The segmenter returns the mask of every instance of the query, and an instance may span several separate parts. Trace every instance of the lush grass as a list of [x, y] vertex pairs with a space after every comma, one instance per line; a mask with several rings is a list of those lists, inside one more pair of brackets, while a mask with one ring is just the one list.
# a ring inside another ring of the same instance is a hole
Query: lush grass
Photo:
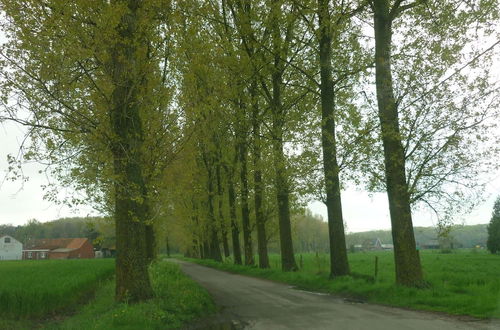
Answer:
[[[358, 253], [349, 254], [349, 260], [352, 272], [358, 276], [338, 278], [334, 280], [329, 280], [329, 255], [317, 255], [311, 254], [297, 255], [297, 263], [302, 259], [302, 268], [299, 272], [285, 273], [280, 271], [279, 255], [270, 255], [271, 269], [259, 269], [255, 267], [235, 266], [228, 260], [224, 263], [217, 263], [213, 261], [188, 259], [198, 263], [225, 270], [274, 280], [291, 284], [304, 289], [340, 294], [351, 297], [359, 298], [372, 302], [411, 308], [445, 312], [453, 314], [469, 315], [484, 318], [491, 317], [500, 318], [500, 256], [483, 253], [474, 253], [470, 251], [442, 254], [435, 251], [421, 251], [421, 257], [426, 281], [431, 285], [425, 289], [418, 289], [401, 287], [394, 284], [394, 265], [392, 252], [380, 252]], [[375, 257], [378, 257], [378, 271], [377, 278], [373, 280], [374, 274]]]
[[[150, 269], [151, 280], [154, 292], [154, 298], [146, 302], [135, 304], [116, 303], [114, 299], [115, 282], [111, 275], [114, 271], [114, 260], [67, 260], [56, 262], [49, 261], [27, 262], [13, 262], [9, 265], [3, 263], [0, 269], [0, 278], [5, 278], [0, 291], [3, 297], [15, 299], [16, 303], [10, 306], [4, 302], [10, 312], [0, 311], [8, 317], [0, 316], [0, 329], [110, 329], [158, 329], [177, 328], [194, 319], [214, 313], [216, 308], [209, 294], [196, 283], [181, 272], [178, 265], [166, 262], [159, 262], [152, 265]], [[29, 274], [33, 271], [33, 276], [37, 277], [35, 271], [44, 275], [45, 285], [31, 285]], [[13, 313], [26, 310], [37, 311], [31, 318], [10, 317]], [[100, 274], [108, 279], [102, 281], [95, 276], [91, 286], [84, 286], [83, 278], [90, 280], [88, 273]], [[84, 297], [90, 299], [85, 305], [70, 305], [79, 299], [75, 297]], [[93, 288], [93, 295], [82, 296], [84, 288]], [[63, 306], [55, 310], [42, 305]], [[16, 277], [21, 281], [15, 285], [17, 291], [12, 287]], [[14, 306], [31, 306], [16, 310]], [[75, 296], [74, 300], [67, 299]], [[9, 269], [8, 273], [3, 271]], [[9, 296], [3, 293], [8, 292]]]
[[155, 295], [154, 299], [143, 303], [135, 304], [119, 304], [114, 301], [114, 281], [108, 282], [97, 291], [95, 299], [87, 305], [77, 314], [61, 323], [50, 325], [46, 328], [55, 329], [157, 329], [177, 328], [192, 320], [215, 312], [215, 306], [208, 293], [192, 280], [182, 273], [177, 265], [166, 262], [160, 262], [153, 265], [150, 270], [151, 279]]
[[58, 314], [70, 310], [95, 291], [100, 281], [109, 279], [114, 272], [114, 259], [81, 259], [79, 260], [47, 260], [33, 261], [29, 260], [17, 261], [0, 261], [0, 319], [19, 319], [47, 317], [53, 314]]

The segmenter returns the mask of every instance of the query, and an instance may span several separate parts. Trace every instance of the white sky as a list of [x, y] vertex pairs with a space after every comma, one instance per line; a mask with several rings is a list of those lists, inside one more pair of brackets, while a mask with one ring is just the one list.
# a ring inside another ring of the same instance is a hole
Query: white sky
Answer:
[[26, 223], [29, 219], [36, 219], [40, 221], [48, 221], [67, 216], [83, 216], [94, 214], [89, 206], [78, 210], [72, 210], [65, 206], [57, 205], [51, 202], [43, 200], [44, 193], [41, 185], [47, 184], [48, 181], [45, 175], [37, 172], [45, 167], [36, 163], [25, 164], [23, 167], [24, 174], [30, 178], [27, 182], [15, 181], [7, 181], [4, 179], [8, 169], [7, 154], [17, 155], [24, 133], [23, 127], [10, 122], [4, 122], [0, 124], [0, 216], [0, 224], [13, 224], [18, 225]]

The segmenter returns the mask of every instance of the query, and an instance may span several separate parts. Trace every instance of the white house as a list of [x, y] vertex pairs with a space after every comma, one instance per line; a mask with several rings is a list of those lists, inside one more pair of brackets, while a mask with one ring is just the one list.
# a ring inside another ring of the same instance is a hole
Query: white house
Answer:
[[18, 241], [14, 238], [8, 235], [0, 235], [0, 260], [21, 260], [22, 256], [23, 244]]

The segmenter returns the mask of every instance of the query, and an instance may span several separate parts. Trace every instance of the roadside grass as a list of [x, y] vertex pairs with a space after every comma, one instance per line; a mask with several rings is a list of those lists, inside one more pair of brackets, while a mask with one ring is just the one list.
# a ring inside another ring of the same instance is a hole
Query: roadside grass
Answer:
[[179, 328], [184, 324], [197, 318], [210, 315], [215, 312], [216, 308], [208, 292], [182, 273], [178, 265], [163, 261], [151, 265], [150, 274], [155, 296], [152, 300], [137, 304], [115, 303], [114, 298], [114, 280], [109, 281], [96, 292], [95, 299], [85, 306], [75, 315], [66, 319], [59, 323], [46, 324], [46, 329], [160, 329]]
[[42, 260], [4, 261], [0, 262], [0, 319], [6, 323], [8, 319], [22, 319], [48, 317], [53, 314], [67, 312], [86, 299], [95, 291], [101, 281], [109, 279], [114, 274], [114, 259], [76, 259], [74, 260]]
[[[420, 251], [425, 280], [431, 285], [425, 289], [408, 288], [395, 285], [393, 253], [389, 251], [349, 253], [349, 260], [353, 276], [340, 277], [333, 280], [329, 279], [329, 256], [325, 254], [296, 254], [297, 262], [303, 265], [298, 272], [282, 272], [280, 268], [279, 255], [270, 255], [271, 269], [261, 269], [254, 267], [233, 265], [231, 258], [222, 263], [210, 260], [184, 259], [204, 265], [232, 272], [259, 277], [290, 284], [302, 289], [338, 294], [351, 298], [365, 300], [370, 302], [408, 308], [443, 312], [459, 315], [468, 315], [480, 318], [500, 318], [500, 256], [468, 250], [444, 254], [437, 251]], [[378, 273], [375, 279], [375, 257], [378, 257]]]

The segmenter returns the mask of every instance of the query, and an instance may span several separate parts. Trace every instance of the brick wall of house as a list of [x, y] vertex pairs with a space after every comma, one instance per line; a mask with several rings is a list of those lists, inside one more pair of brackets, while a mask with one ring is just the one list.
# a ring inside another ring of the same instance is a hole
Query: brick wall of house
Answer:
[[94, 258], [95, 256], [93, 245], [87, 240], [78, 251], [78, 258]]

